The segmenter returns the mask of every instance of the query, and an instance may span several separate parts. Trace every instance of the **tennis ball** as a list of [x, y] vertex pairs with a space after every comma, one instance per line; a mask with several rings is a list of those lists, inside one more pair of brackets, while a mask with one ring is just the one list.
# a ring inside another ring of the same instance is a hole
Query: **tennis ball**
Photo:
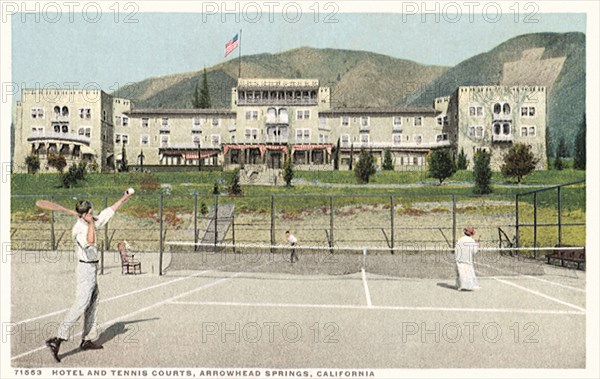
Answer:
[[128, 188], [126, 192], [127, 194], [131, 195], [135, 193], [134, 189], [132, 188]]

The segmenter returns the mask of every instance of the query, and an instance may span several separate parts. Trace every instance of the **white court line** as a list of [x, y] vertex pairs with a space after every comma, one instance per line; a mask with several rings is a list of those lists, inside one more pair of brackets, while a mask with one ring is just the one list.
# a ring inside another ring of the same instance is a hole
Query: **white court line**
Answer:
[[367, 254], [367, 250], [365, 248], [363, 251], [363, 266], [361, 269], [362, 274], [362, 278], [365, 294], [367, 305], [368, 307], [372, 307], [372, 304], [371, 297], [367, 281], [364, 262], [366, 261]]
[[[136, 294], [170, 284], [204, 274], [212, 270], [207, 270], [202, 272], [189, 275], [185, 277], [175, 279], [165, 282], [148, 287], [146, 287], [108, 298], [99, 300], [99, 303], [103, 303], [119, 299], [128, 296]], [[16, 322], [16, 326], [17, 325], [53, 316], [63, 313], [69, 310], [71, 308], [64, 308], [64, 309], [45, 314]]]
[[229, 306], [254, 307], [300, 308], [337, 309], [364, 310], [391, 310], [396, 311], [400, 310], [407, 311], [432, 311], [437, 312], [441, 311], [462, 312], [495, 313], [514, 313], [537, 314], [574, 315], [585, 315], [585, 312], [581, 312], [565, 310], [546, 310], [524, 309], [480, 308], [462, 308], [440, 307], [425, 307], [403, 306], [381, 306], [377, 305], [369, 306], [360, 305], [328, 304], [301, 304], [279, 303], [255, 303], [233, 302], [213, 302], [207, 301], [203, 302], [183, 301], [171, 301], [170, 304], [181, 305], [212, 306]]
[[[196, 288], [164, 300], [158, 302], [146, 307], [139, 309], [135, 311], [103, 323], [99, 325], [100, 328], [108, 326], [120, 320], [139, 314], [173, 301], [180, 298], [216, 285], [221, 283], [232, 279], [242, 274], [240, 271], [232, 276], [215, 281]], [[15, 360], [31, 354], [41, 350], [46, 349], [45, 345], [34, 349], [20, 354], [10, 358], [11, 360]], [[81, 335], [81, 331], [73, 336], [73, 338]]]
[[[566, 285], [556, 282], [544, 279], [539, 278], [529, 275], [521, 275], [524, 277], [537, 280], [543, 282], [561, 287], [563, 288], [581, 292], [585, 292], [585, 289], [582, 289]], [[520, 273], [514, 271], [502, 269], [497, 268], [493, 266], [478, 262], [475, 262], [476, 265], [479, 265], [487, 267], [495, 270], [500, 272], [518, 274]]]
[[528, 289], [529, 288], [524, 287], [508, 281], [496, 278], [492, 278], [495, 279], [495, 280], [505, 284], [513, 286], [522, 290], [542, 297], [560, 304], [565, 305], [578, 310], [585, 313], [586, 312], [585, 308], [582, 308], [573, 304], [566, 302], [563, 301], [548, 295], [546, 295], [540, 292]]
[[368, 285], [364, 268], [361, 269], [362, 273], [362, 279], [364, 287], [367, 304], [368, 308], [372, 307], [371, 297]]

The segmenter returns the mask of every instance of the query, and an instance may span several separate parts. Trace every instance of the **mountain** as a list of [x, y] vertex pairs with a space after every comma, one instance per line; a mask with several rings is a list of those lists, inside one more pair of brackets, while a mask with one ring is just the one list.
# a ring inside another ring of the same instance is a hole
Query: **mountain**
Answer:
[[[404, 105], [409, 95], [414, 89], [425, 85], [447, 70], [447, 67], [421, 65], [415, 62], [364, 51], [358, 51], [331, 49], [320, 49], [303, 47], [276, 54], [261, 54], [242, 57], [242, 78], [305, 78], [318, 79], [322, 85], [331, 87], [331, 99], [334, 107], [390, 107]], [[196, 84], [201, 83], [202, 69], [198, 71], [147, 79], [122, 88], [114, 95], [131, 99], [137, 108], [192, 108], [191, 100]], [[216, 108], [229, 108], [231, 103], [231, 88], [235, 87], [238, 74], [238, 58], [207, 68], [207, 75], [212, 104]]]
[[523, 35], [508, 40], [488, 52], [470, 58], [447, 70], [422, 89], [419, 93], [407, 101], [412, 105], [431, 104], [433, 97], [450, 95], [459, 85], [513, 84], [546, 85], [548, 90], [547, 99], [548, 151], [552, 153], [560, 138], [564, 138], [569, 150], [573, 153], [575, 136], [585, 114], [586, 84], [585, 57], [585, 33], [539, 33]]

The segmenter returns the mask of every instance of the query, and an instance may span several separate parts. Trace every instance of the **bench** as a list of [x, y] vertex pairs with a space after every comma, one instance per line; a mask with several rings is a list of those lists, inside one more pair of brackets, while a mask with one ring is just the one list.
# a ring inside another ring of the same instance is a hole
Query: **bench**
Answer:
[[[565, 262], [572, 262], [577, 264], [577, 269], [581, 269], [582, 264], [585, 264], [585, 249], [563, 249], [568, 246], [562, 246], [562, 249], [558, 249], [549, 254], [546, 254], [547, 262], [550, 265], [552, 260], [560, 261], [562, 267], [565, 267]], [[555, 247], [561, 247], [560, 245]]]

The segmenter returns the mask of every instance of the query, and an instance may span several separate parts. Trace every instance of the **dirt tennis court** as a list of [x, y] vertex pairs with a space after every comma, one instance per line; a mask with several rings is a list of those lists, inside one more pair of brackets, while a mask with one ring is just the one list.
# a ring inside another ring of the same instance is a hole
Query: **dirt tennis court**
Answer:
[[151, 272], [155, 256], [141, 256], [143, 275], [124, 276], [115, 258], [106, 257], [104, 274], [99, 276], [100, 300], [98, 319], [101, 329], [100, 340], [106, 348], [97, 352], [78, 350], [81, 326], [75, 327], [75, 337], [61, 346], [62, 363], [56, 363], [44, 346], [45, 339], [53, 336], [66, 311], [74, 299], [76, 264], [70, 253], [12, 251], [12, 289], [11, 362], [14, 367], [158, 367], [335, 368], [584, 368], [586, 340], [585, 272], [544, 265], [544, 275], [505, 275], [486, 263], [477, 266], [482, 289], [475, 292], [458, 292], [453, 289], [453, 266], [447, 262], [447, 274], [429, 278], [400, 278], [360, 272], [343, 275], [297, 275], [293, 273], [241, 272], [222, 270], [168, 271], [163, 277]]

